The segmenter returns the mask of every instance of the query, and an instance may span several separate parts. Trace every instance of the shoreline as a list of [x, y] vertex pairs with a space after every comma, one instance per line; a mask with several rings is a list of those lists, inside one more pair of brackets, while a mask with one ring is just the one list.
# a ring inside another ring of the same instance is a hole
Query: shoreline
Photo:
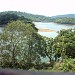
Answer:
[[[75, 24], [69, 24], [71, 23], [67, 24], [69, 23], [63, 23], [51, 22], [40, 22], [42, 21], [39, 22], [37, 23], [51, 23], [57, 24], [60, 25], [58, 24], [65, 25], [69, 25], [67, 26], [71, 25], [74, 26]], [[35, 22], [32, 23], [36, 23], [38, 22]]]
[[56, 32], [54, 30], [46, 29], [38, 29], [38, 32]]

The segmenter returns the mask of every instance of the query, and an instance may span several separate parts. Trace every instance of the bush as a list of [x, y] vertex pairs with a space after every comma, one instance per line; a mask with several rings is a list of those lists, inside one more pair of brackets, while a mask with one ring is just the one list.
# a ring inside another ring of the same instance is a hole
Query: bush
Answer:
[[69, 72], [75, 72], [75, 63], [74, 59], [67, 59], [63, 60], [63, 62], [56, 62], [52, 70], [55, 71], [56, 71]]

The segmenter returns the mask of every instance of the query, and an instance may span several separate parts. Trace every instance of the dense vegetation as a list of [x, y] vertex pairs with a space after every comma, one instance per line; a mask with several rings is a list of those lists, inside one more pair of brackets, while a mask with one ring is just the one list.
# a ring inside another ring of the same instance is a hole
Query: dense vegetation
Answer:
[[22, 19], [23, 20], [24, 18], [25, 22], [28, 21], [30, 22], [30, 19], [32, 21], [45, 22], [54, 22], [64, 24], [73, 24], [71, 25], [75, 24], [75, 15], [74, 14], [62, 15], [55, 16], [51, 17], [48, 17], [40, 15], [35, 15], [23, 12], [17, 11], [19, 12], [15, 11], [7, 11], [3, 12], [0, 12], [0, 26], [2, 23], [6, 23], [10, 20], [17, 20], [17, 19], [21, 20]]
[[[34, 70], [39, 70], [56, 71], [68, 71], [75, 72], [75, 29], [71, 29], [65, 30], [66, 29], [61, 30], [58, 32], [58, 36], [53, 39], [53, 38], [44, 37], [40, 35], [37, 33], [37, 29], [33, 23], [32, 23], [30, 19], [27, 19], [23, 17], [20, 17], [14, 14], [5, 14], [5, 15], [3, 14], [0, 19], [1, 21], [0, 22], [3, 26], [4, 23], [5, 25], [3, 29], [1, 33], [0, 31], [0, 67], [5, 68], [15, 68], [19, 69]], [[42, 63], [44, 62], [41, 61], [41, 57], [42, 59], [44, 58], [48, 58], [49, 60], [49, 62]]]
[[[75, 54], [75, 29], [62, 30], [60, 31], [58, 36], [54, 39], [45, 37], [40, 36], [42, 35], [37, 34], [37, 31], [33, 28], [31, 24], [26, 24], [22, 21], [18, 20], [19, 21], [13, 21], [9, 23], [8, 24], [5, 28], [4, 28], [2, 33], [0, 33], [0, 67], [6, 68], [7, 67], [12, 68], [16, 68], [32, 70], [36, 69], [37, 70], [42, 70], [42, 69], [50, 71], [75, 71], [75, 60], [74, 62]], [[49, 59], [49, 63], [45, 63], [41, 62], [41, 57], [46, 58], [44, 57], [48, 57]], [[58, 66], [58, 70], [57, 68]]]
[[33, 22], [29, 19], [25, 18], [22, 16], [20, 17], [15, 14], [11, 14], [7, 13], [8, 14], [0, 14], [0, 26], [4, 26], [5, 25], [11, 21], [22, 20], [26, 23], [31, 23]]
[[54, 22], [62, 24], [68, 24], [75, 25], [75, 18], [70, 18], [64, 17], [66, 18], [56, 18], [54, 21]]
[[52, 20], [50, 17], [48, 17], [41, 15], [35, 15], [28, 13], [22, 12], [18, 11], [20, 12], [14, 11], [7, 11], [5, 12], [0, 12], [0, 15], [4, 15], [8, 13], [11, 14], [17, 14], [15, 15], [22, 17], [20, 16], [24, 16], [24, 17], [32, 20], [33, 21], [39, 21], [40, 23], [40, 21], [44, 22], [48, 22]]
[[[33, 63], [31, 62], [36, 63], [38, 62], [36, 61], [40, 62], [39, 60], [41, 59], [39, 59], [41, 54], [42, 57], [43, 53], [42, 54], [43, 47], [41, 47], [42, 39], [40, 36], [40, 35], [37, 34], [35, 29], [30, 25], [32, 24], [25, 24], [24, 22], [18, 21], [14, 21], [10, 23], [8, 23], [8, 25], [3, 29], [5, 30], [1, 33], [0, 38], [0, 66], [5, 67], [13, 67], [22, 68], [24, 67], [25, 69], [25, 66], [28, 68], [32, 65], [29, 64]], [[28, 67], [25, 65], [30, 65], [29, 67]]]

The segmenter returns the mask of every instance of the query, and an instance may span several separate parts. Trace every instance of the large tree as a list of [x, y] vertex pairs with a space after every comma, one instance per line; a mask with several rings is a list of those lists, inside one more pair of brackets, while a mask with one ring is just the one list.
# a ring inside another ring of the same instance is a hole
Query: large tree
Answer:
[[75, 29], [70, 29], [66, 30], [64, 29], [60, 31], [59, 34], [55, 39], [55, 45], [54, 45], [56, 56], [59, 57], [65, 58], [65, 54], [67, 57], [75, 58], [75, 38], [74, 40], [75, 36]]
[[[43, 51], [43, 47], [41, 47], [41, 44], [43, 39], [38, 33], [37, 35], [36, 29], [31, 25], [33, 24], [28, 23], [28, 24], [18, 20], [19, 21], [13, 21], [6, 26], [0, 36], [0, 45], [1, 43], [0, 47], [1, 55], [0, 53], [1, 57], [1, 62], [2, 66], [5, 61], [5, 64], [8, 63], [12, 62], [10, 63], [12, 63], [11, 66], [14, 67], [15, 67], [15, 64], [18, 63], [22, 65], [25, 65], [25, 63], [33, 63], [38, 62], [39, 64], [40, 60], [40, 57], [43, 56], [44, 53], [42, 53]], [[4, 57], [4, 61], [3, 59]]]

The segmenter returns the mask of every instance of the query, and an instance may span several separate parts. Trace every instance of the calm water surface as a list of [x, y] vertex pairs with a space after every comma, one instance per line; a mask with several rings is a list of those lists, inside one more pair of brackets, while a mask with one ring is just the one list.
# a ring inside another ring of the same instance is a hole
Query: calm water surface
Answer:
[[2, 27], [0, 27], [0, 33], [2, 31]]
[[34, 22], [34, 23], [39, 30], [39, 28], [42, 29], [46, 29], [55, 30], [52, 32], [37, 32], [40, 34], [44, 36], [50, 37], [54, 37], [53, 38], [57, 36], [58, 35], [57, 31], [61, 31], [59, 30], [64, 29], [75, 28], [75, 25], [67, 25], [63, 24], [51, 23], [53, 22], [49, 23], [38, 22]]
[[[59, 30], [64, 29], [75, 28], [75, 25], [70, 25], [60, 24], [49, 22], [51, 23], [39, 22], [33, 22], [39, 30], [39, 28], [42, 29], [46, 29], [55, 30], [51, 32], [38, 32], [39, 34], [45, 36], [54, 38], [55, 37], [58, 35], [57, 31], [61, 31]], [[2, 29], [0, 26], [0, 33]]]

